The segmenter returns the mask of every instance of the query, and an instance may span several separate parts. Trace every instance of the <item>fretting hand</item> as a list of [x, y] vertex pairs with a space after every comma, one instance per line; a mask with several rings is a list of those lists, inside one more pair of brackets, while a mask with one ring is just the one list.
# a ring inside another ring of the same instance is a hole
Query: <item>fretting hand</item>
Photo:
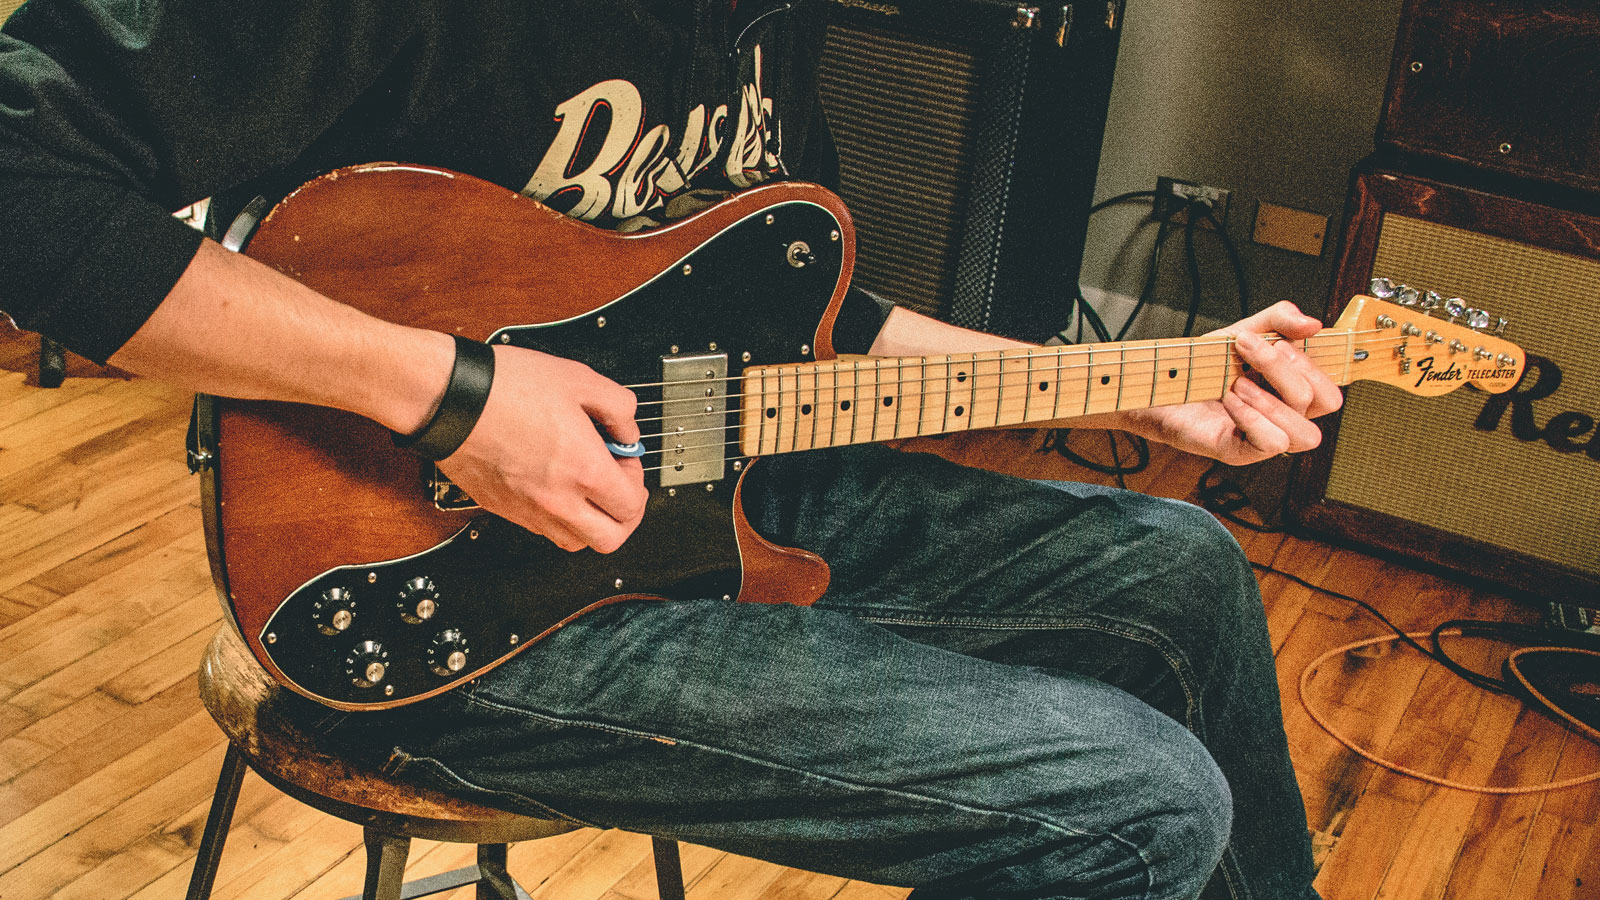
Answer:
[[[1321, 322], [1300, 312], [1294, 304], [1285, 301], [1211, 334], [1234, 336], [1237, 353], [1266, 384], [1270, 391], [1252, 378], [1239, 378], [1220, 401], [1206, 401], [1125, 413], [1128, 430], [1175, 447], [1233, 465], [1250, 464], [1276, 455], [1313, 449], [1321, 442], [1321, 429], [1310, 420], [1334, 411], [1342, 405], [1342, 394], [1334, 382], [1307, 358], [1295, 343], [1320, 331]], [[1273, 331], [1288, 340], [1267, 341], [1259, 335]]]

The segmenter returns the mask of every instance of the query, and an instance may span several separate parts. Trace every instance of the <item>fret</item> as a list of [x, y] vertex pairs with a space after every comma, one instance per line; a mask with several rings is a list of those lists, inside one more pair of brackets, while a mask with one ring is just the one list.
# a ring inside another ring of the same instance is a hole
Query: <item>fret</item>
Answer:
[[1150, 401], [1151, 407], [1181, 402], [1187, 396], [1187, 386], [1190, 379], [1188, 357], [1193, 341], [1161, 342], [1156, 345]]
[[795, 432], [793, 446], [794, 450], [808, 450], [816, 447], [816, 414], [815, 403], [817, 371], [814, 367], [797, 367], [795, 375], [795, 401], [797, 406]]
[[924, 403], [920, 414], [917, 435], [943, 434], [947, 429], [950, 367], [948, 355], [938, 359], [931, 357], [925, 365], [924, 394]]
[[[921, 435], [921, 419], [926, 399], [927, 377], [927, 361], [925, 357], [917, 359], [915, 381], [910, 390], [903, 392], [903, 405], [896, 423], [896, 437]], [[910, 426], [908, 431], [904, 429], [902, 417], [909, 417]], [[916, 410], [910, 413], [909, 409], [914, 400]]]
[[820, 369], [818, 373], [817, 426], [819, 435], [823, 435], [821, 446], [830, 447], [837, 446], [839, 442], [837, 438], [838, 362], [833, 362]]
[[1027, 422], [1035, 421], [1030, 417], [1032, 399], [1034, 392], [1034, 364], [1037, 353], [1029, 352], [1025, 354], [1025, 383], [1023, 387], [1023, 393], [1024, 399], [1022, 411], [1022, 421]]
[[1062, 395], [1062, 383], [1066, 376], [1067, 354], [1059, 348], [1054, 351], [1047, 382], [1051, 392], [1051, 419], [1060, 418], [1060, 406]]
[[[1155, 365], [1157, 353], [1157, 342], [1143, 341], [1122, 344], [1121, 381], [1119, 385], [1117, 406], [1118, 410], [1146, 408], [1152, 404], [1155, 379]], [[1150, 390], [1145, 389], [1146, 378], [1150, 383]]]
[[892, 359], [875, 367], [874, 415], [873, 420], [872, 440], [877, 441], [892, 439], [897, 436], [896, 424], [899, 411], [897, 405], [900, 401], [900, 361]]
[[1346, 352], [1344, 355], [1344, 375], [1340, 384], [1347, 385], [1351, 383], [1352, 375], [1351, 369], [1354, 356], [1354, 329], [1347, 329], [1345, 332], [1346, 346]]
[[1191, 342], [1192, 352], [1191, 376], [1192, 390], [1186, 394], [1186, 400], [1217, 400], [1224, 396], [1231, 381], [1228, 377], [1233, 358], [1230, 341], [1219, 339], [1203, 339]]
[[849, 363], [847, 369], [840, 369], [845, 381], [836, 408], [836, 413], [844, 423], [843, 432], [839, 439], [839, 444], [855, 444], [861, 437], [857, 434], [859, 422], [860, 360], [854, 360]]
[[1091, 360], [1088, 370], [1089, 379], [1084, 414], [1096, 414], [1116, 411], [1120, 402], [1122, 351], [1120, 345], [1115, 348], [1091, 349]]
[[974, 428], [973, 421], [975, 417], [974, 411], [978, 398], [978, 368], [979, 354], [969, 354], [963, 366], [960, 380], [964, 379], [966, 402], [957, 406], [954, 412], [959, 420], [958, 425], [966, 431]]
[[[1000, 356], [998, 368], [998, 399], [994, 424], [998, 426], [1022, 423], [1027, 420], [1024, 412], [1029, 395], [1029, 375], [1026, 369], [1026, 359], [1031, 356], [1031, 352], [1017, 353], [1007, 351]], [[1020, 368], [1016, 363], [1020, 361], [1024, 363]]]

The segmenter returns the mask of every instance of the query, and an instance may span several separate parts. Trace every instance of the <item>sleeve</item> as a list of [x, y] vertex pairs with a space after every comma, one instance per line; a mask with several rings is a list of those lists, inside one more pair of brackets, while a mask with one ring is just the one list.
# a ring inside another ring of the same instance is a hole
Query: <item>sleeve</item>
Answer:
[[362, 101], [381, 93], [383, 73], [408, 46], [422, 16], [401, 3], [265, 0], [178, 0], [114, 3], [107, 0], [30, 0], [0, 29], [0, 305], [21, 327], [42, 332], [102, 363], [133, 335], [169, 292], [199, 247], [201, 237], [169, 214], [200, 198], [293, 163], [314, 143], [331, 139]]

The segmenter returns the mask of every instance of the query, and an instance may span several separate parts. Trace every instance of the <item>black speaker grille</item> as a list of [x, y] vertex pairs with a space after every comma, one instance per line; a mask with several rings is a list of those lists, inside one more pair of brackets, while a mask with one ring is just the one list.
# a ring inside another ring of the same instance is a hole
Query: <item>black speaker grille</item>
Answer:
[[821, 89], [841, 159], [841, 194], [854, 215], [859, 239], [855, 283], [910, 309], [948, 318], [971, 182], [973, 131], [979, 108], [978, 67], [975, 50], [953, 42], [921, 37], [916, 39], [875, 27], [835, 24], [830, 26], [821, 66]]

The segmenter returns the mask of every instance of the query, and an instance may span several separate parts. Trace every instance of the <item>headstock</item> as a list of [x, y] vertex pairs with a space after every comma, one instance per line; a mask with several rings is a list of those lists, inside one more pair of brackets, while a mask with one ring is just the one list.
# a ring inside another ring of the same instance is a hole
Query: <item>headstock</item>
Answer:
[[1494, 318], [1484, 310], [1467, 307], [1464, 301], [1374, 278], [1371, 284], [1372, 296], [1359, 295], [1352, 299], [1334, 326], [1334, 330], [1350, 329], [1353, 352], [1349, 380], [1370, 379], [1391, 384], [1418, 395], [1438, 396], [1467, 383], [1494, 394], [1509, 390], [1521, 378], [1527, 357], [1522, 350], [1500, 336], [1508, 323], [1505, 318]]

